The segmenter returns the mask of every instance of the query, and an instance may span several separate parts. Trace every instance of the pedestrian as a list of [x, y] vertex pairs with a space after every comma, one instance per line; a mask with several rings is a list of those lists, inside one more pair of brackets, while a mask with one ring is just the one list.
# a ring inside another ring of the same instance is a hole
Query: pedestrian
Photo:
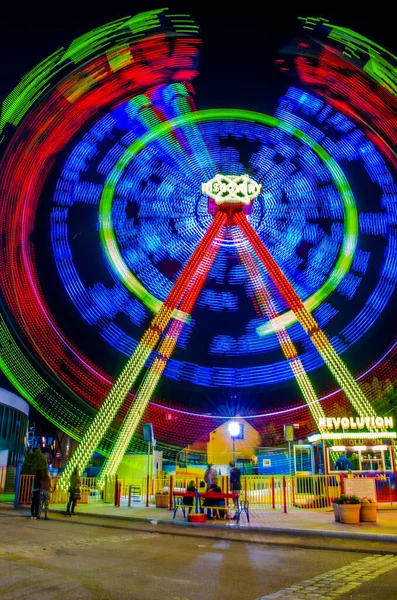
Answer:
[[[184, 501], [185, 505], [185, 506], [189, 506], [188, 513], [189, 514], [191, 513], [195, 497], [191, 496], [193, 497], [185, 497]], [[193, 480], [192, 479], [186, 489], [187, 492], [196, 492], [195, 481]]]
[[81, 479], [76, 466], [72, 472], [69, 489], [69, 498], [66, 511], [66, 515], [69, 516], [75, 515], [75, 508], [78, 500], [81, 499]]
[[335, 464], [335, 469], [339, 471], [352, 469], [352, 465], [346, 455], [341, 455], [337, 460]]
[[[232, 460], [229, 464], [230, 468], [230, 474], [229, 478], [230, 484], [230, 488], [232, 493], [236, 493], [237, 497], [235, 497], [235, 504], [238, 511], [238, 493], [241, 489], [241, 472], [239, 468], [235, 466], [235, 464]], [[237, 512], [232, 518], [233, 520], [237, 520]]]
[[208, 491], [213, 482], [214, 478], [216, 475], [215, 471], [212, 466], [213, 465], [209, 463], [207, 466], [207, 470], [205, 472], [204, 476], [204, 480], [206, 484], [206, 487], [207, 491]]
[[48, 514], [48, 510], [50, 499], [50, 493], [54, 490], [54, 486], [51, 477], [49, 473], [48, 468], [41, 469], [40, 478], [40, 502], [38, 516], [37, 518], [40, 519], [44, 509], [44, 519], [47, 520], [49, 519]]
[[32, 484], [31, 497], [31, 519], [38, 519], [40, 500], [40, 470], [36, 470]]
[[239, 468], [235, 466], [235, 463], [231, 461], [229, 464], [230, 466], [230, 479], [229, 477], [231, 491], [236, 492], [241, 490], [241, 472]]

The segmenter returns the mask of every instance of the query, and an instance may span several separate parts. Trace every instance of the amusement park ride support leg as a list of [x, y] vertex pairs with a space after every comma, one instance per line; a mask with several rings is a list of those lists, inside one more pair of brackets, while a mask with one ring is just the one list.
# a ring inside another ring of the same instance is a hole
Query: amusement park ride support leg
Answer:
[[[236, 212], [233, 216], [234, 221], [246, 236], [255, 252], [262, 262], [279, 291], [293, 311], [327, 366], [357, 412], [360, 417], [371, 416], [377, 417], [372, 406], [361, 390], [359, 386], [338, 355], [310, 312], [305, 307], [302, 301], [284, 274], [242, 212]], [[371, 431], [377, 430], [371, 427]]]
[[[275, 331], [282, 351], [289, 363], [298, 385], [307, 403], [316, 424], [318, 424], [320, 418], [325, 418], [325, 414], [316, 394], [311, 382], [299, 357], [295, 346], [285, 328]], [[233, 228], [232, 235], [235, 242], [241, 262], [245, 265], [247, 272], [253, 286], [261, 313], [266, 315], [270, 321], [280, 315], [263, 280], [257, 262], [245, 243], [241, 243], [246, 239]], [[323, 433], [326, 429], [319, 427], [320, 432]]]
[[[214, 239], [223, 226], [226, 218], [224, 214], [218, 212], [213, 221], [179, 276], [177, 280], [157, 315], [153, 319], [151, 324], [143, 336], [134, 353], [125, 366], [83, 437], [78, 447], [71, 458], [59, 481], [59, 489], [67, 489], [72, 472], [76, 466], [80, 473], [87, 465], [93, 453], [117, 414], [130, 390], [153, 350], [156, 346], [173, 315], [185, 292], [189, 282], [212, 244]], [[184, 315], [179, 315], [180, 319]]]
[[[147, 371], [133, 402], [118, 433], [111, 452], [103, 465], [99, 478], [100, 483], [108, 476], [114, 475], [142, 418], [145, 410], [153, 394], [176, 344], [185, 322], [174, 317], [166, 333], [157, 350], [157, 355], [152, 365]], [[179, 308], [183, 312], [189, 314], [191, 311], [206, 280], [220, 247], [220, 242], [224, 235], [223, 231], [220, 231], [215, 244], [210, 247], [206, 255], [203, 255], [200, 264], [187, 287]]]

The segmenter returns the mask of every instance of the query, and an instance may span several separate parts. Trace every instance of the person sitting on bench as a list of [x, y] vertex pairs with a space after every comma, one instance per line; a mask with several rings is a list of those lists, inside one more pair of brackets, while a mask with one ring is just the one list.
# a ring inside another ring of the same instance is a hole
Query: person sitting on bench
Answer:
[[[188, 513], [189, 514], [191, 513], [193, 505], [195, 498], [193, 497], [185, 497], [184, 502], [185, 506], [189, 506]], [[187, 492], [196, 492], [195, 481], [193, 480], [192, 479], [186, 489]]]
[[[223, 498], [218, 499], [212, 498], [205, 498], [203, 506], [213, 506], [211, 507], [220, 506], [224, 506], [225, 502]], [[207, 507], [207, 517], [210, 521], [213, 518], [219, 519], [220, 518], [224, 518], [224, 510], [219, 511], [218, 509], [214, 508], [212, 509], [213, 515], [211, 515], [211, 509]], [[218, 478], [215, 477], [212, 484], [210, 486], [207, 491], [217, 493], [223, 493], [218, 483]]]

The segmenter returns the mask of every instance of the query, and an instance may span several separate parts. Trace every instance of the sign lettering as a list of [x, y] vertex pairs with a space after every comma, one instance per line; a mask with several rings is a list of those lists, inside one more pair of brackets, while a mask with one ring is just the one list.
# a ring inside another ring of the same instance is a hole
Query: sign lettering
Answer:
[[389, 429], [394, 429], [394, 424], [393, 417], [382, 417], [379, 416], [375, 417], [336, 417], [327, 418], [323, 417], [319, 419], [319, 427], [329, 429], [362, 429], [366, 428]]
[[240, 204], [249, 205], [251, 201], [261, 193], [262, 189], [262, 185], [254, 181], [246, 174], [237, 176], [231, 175], [224, 175], [218, 174], [207, 182], [202, 184], [201, 189], [202, 193], [206, 194], [215, 200], [215, 204], [220, 205], [225, 203], [232, 204]]

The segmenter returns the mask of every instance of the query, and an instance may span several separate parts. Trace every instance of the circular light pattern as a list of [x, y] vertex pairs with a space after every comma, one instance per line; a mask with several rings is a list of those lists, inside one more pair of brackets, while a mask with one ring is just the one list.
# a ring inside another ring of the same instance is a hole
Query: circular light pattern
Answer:
[[[367, 343], [389, 312], [394, 314], [397, 271], [395, 225], [397, 220], [393, 130], [390, 108], [396, 104], [391, 77], [385, 87], [380, 69], [361, 68], [332, 52], [329, 39], [321, 45], [318, 31], [310, 48], [299, 49], [295, 65], [306, 86], [288, 88], [274, 116], [231, 109], [195, 111], [191, 82], [196, 74], [197, 30], [188, 19], [185, 26], [162, 10], [142, 17], [122, 20], [82, 37], [35, 69], [4, 103], [1, 125], [8, 128], [1, 166], [0, 191], [5, 202], [0, 224], [5, 241], [0, 251], [0, 283], [5, 309], [0, 320], [0, 366], [21, 393], [63, 429], [79, 440], [127, 359], [133, 353], [153, 314], [157, 312], [187, 261], [212, 221], [214, 205], [201, 192], [201, 184], [218, 173], [233, 175], [247, 173], [263, 185], [262, 192], [247, 212], [248, 220], [343, 359], [362, 372], [362, 383], [380, 373], [393, 382], [395, 348], [392, 334], [369, 370], [365, 353], [357, 353], [357, 342]], [[192, 315], [165, 370], [163, 384], [144, 417], [155, 424], [157, 438], [164, 446], [189, 444], [226, 417], [215, 400], [231, 388], [245, 389], [261, 400], [245, 416], [259, 427], [291, 419], [290, 410], [302, 424], [302, 434], [313, 429], [313, 421], [297, 395], [266, 409], [262, 399], [285, 391], [294, 374], [281, 352], [275, 330], [286, 327], [306, 372], [311, 373], [325, 407], [347, 403], [340, 391], [331, 389], [320, 357], [259, 263], [260, 276], [281, 316], [266, 322], [256, 303], [255, 286], [240, 259], [234, 230], [229, 228]], [[367, 116], [372, 107], [358, 103], [359, 94], [340, 77], [339, 87], [327, 96], [334, 69], [339, 69], [343, 60], [362, 84], [373, 76], [379, 89], [372, 83], [374, 119]], [[319, 24], [335, 43], [346, 44], [346, 31]], [[100, 448], [105, 454], [115, 434], [111, 429]], [[134, 390], [117, 418], [121, 421], [134, 397]], [[369, 52], [367, 42], [360, 42], [362, 55]], [[130, 448], [142, 446], [137, 435]], [[350, 103], [341, 99], [349, 93]]]
[[[157, 312], [161, 304], [140, 287], [135, 276], [127, 268], [118, 249], [111, 221], [111, 210], [114, 191], [121, 176], [128, 163], [151, 142], [164, 135], [169, 134], [176, 128], [182, 128], [191, 124], [215, 121], [240, 121], [259, 124], [278, 128], [303, 142], [323, 161], [331, 174], [342, 201], [345, 213], [344, 236], [336, 263], [325, 283], [305, 302], [307, 309], [312, 310], [321, 304], [329, 294], [335, 290], [350, 268], [356, 245], [357, 233], [357, 215], [352, 194], [348, 183], [343, 173], [336, 163], [321, 146], [302, 131], [293, 127], [288, 123], [267, 115], [241, 110], [222, 110], [216, 109], [189, 113], [160, 124], [141, 138], [132, 143], [118, 160], [115, 167], [106, 180], [101, 200], [100, 209], [101, 216], [100, 225], [101, 236], [109, 262], [114, 268], [119, 277], [125, 284], [127, 288], [134, 292], [148, 307]], [[279, 328], [287, 326], [296, 321], [291, 311], [287, 315], [278, 319]], [[272, 321], [268, 331], [274, 331], [276, 327]], [[208, 168], [214, 167], [214, 161], [210, 162]]]

